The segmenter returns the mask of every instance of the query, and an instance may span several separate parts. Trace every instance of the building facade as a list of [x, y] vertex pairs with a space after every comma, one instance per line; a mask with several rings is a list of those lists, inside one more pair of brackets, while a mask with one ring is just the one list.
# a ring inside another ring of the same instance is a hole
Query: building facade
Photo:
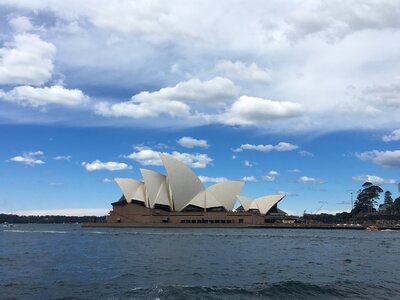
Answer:
[[[261, 226], [268, 223], [287, 223], [294, 222], [295, 218], [289, 216], [284, 212], [278, 209], [277, 204], [286, 196], [281, 194], [264, 196], [254, 199], [247, 197], [239, 196], [244, 185], [244, 181], [227, 181], [215, 184], [205, 188], [197, 175], [186, 165], [170, 156], [159, 154], [166, 171], [166, 175], [147, 169], [140, 169], [144, 181], [139, 181], [128, 178], [114, 178], [123, 195], [119, 201], [112, 203], [113, 208], [107, 219], [107, 225], [113, 226], [140, 227], [152, 226], [157, 227], [234, 227]], [[235, 211], [234, 207], [238, 199], [240, 205]]]

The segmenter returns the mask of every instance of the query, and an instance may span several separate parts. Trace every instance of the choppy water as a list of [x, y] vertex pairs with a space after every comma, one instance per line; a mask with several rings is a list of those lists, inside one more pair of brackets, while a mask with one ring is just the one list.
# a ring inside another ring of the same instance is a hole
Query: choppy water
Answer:
[[400, 231], [378, 232], [340, 230], [236, 229], [93, 229], [81, 228], [77, 225], [27, 225], [10, 228], [0, 227], [0, 299], [193, 299], [329, 299], [333, 298], [352, 299], [400, 299]]

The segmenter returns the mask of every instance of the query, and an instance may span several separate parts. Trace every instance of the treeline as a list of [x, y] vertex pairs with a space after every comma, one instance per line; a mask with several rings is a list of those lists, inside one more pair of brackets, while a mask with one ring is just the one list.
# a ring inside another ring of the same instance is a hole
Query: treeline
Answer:
[[[393, 200], [392, 193], [389, 191], [384, 192], [380, 186], [372, 184], [371, 182], [365, 182], [360, 190], [358, 191], [356, 200], [350, 213], [348, 212], [337, 213], [336, 215], [328, 214], [304, 214], [302, 218], [303, 222], [308, 223], [349, 223], [353, 222], [358, 223], [364, 223], [380, 221], [389, 223], [392, 221], [396, 223], [400, 222], [400, 196]], [[377, 204], [381, 193], [384, 193], [384, 200], [382, 204]]]
[[37, 216], [22, 216], [11, 214], [0, 214], [0, 223], [11, 223], [15, 224], [28, 223], [79, 223], [92, 222], [101, 223], [107, 221], [105, 216], [100, 217], [94, 216], [81, 216], [83, 217], [75, 216], [61, 216], [57, 215]]
[[[378, 204], [378, 200], [380, 196], [380, 194], [384, 192], [382, 188], [369, 182], [365, 182], [362, 187], [358, 192], [357, 198], [352, 209], [351, 214], [355, 216], [361, 214], [376, 212], [376, 208]], [[400, 196], [393, 200], [391, 191], [386, 191], [384, 194], [384, 200], [383, 204], [379, 205], [379, 210], [386, 213], [399, 214], [400, 212]]]

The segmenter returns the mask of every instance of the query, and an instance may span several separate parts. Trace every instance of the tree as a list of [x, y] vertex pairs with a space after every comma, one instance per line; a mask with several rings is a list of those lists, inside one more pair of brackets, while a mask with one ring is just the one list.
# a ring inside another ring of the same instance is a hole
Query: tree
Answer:
[[393, 203], [392, 193], [390, 191], [386, 191], [384, 195], [384, 204], [392, 205]]
[[357, 198], [354, 204], [354, 207], [351, 213], [355, 215], [362, 213], [374, 212], [375, 210], [374, 206], [377, 205], [377, 199], [379, 199], [379, 195], [384, 191], [377, 185], [375, 185], [370, 182], [365, 182], [362, 186], [362, 188], [358, 192]]
[[395, 213], [400, 213], [400, 195], [399, 197], [395, 199], [393, 203], [390, 207], [390, 211], [394, 212]]

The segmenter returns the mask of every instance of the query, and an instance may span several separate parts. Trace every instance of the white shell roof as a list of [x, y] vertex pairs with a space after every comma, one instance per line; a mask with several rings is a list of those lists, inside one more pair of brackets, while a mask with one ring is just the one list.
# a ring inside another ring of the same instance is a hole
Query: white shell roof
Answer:
[[259, 210], [261, 214], [266, 214], [271, 208], [285, 197], [285, 195], [279, 194], [275, 195], [271, 195], [260, 197], [254, 200], [256, 203]]
[[133, 196], [133, 200], [140, 201], [144, 202], [146, 207], [148, 207], [148, 201], [146, 199], [146, 195], [145, 191], [144, 182], [140, 182], [140, 184], [135, 192], [135, 194]]
[[222, 205], [227, 211], [232, 211], [237, 198], [236, 198], [240, 193], [243, 187], [244, 183], [243, 181], [225, 181], [227, 182], [223, 182], [215, 184], [207, 188], [207, 192], [208, 192], [214, 195], [214, 196]]
[[183, 163], [167, 155], [159, 154], [166, 170], [168, 176], [150, 170], [140, 169], [145, 182], [142, 182], [128, 178], [114, 178], [120, 188], [127, 202], [130, 203], [134, 200], [144, 202], [146, 207], [154, 208], [155, 204], [160, 204], [170, 206], [172, 211], [180, 211], [189, 205], [194, 205], [203, 208], [209, 208], [222, 206], [228, 211], [232, 211], [237, 197], [245, 210], [258, 209], [261, 214], [266, 214], [275, 205], [286, 196], [284, 195], [270, 195], [261, 197], [254, 199], [247, 197], [239, 196], [244, 184], [244, 181], [228, 181], [215, 184], [205, 189], [197, 175], [188, 167]]
[[160, 154], [161, 159], [167, 172], [169, 185], [170, 185], [175, 211], [181, 211], [200, 191], [205, 190], [200, 180], [196, 174], [188, 167], [183, 163], [167, 155]]
[[139, 186], [140, 186], [141, 182], [139, 181], [127, 178], [114, 178], [115, 181], [121, 190], [125, 198], [128, 203], [131, 203], [134, 195]]
[[285, 197], [285, 195], [279, 194], [275, 195], [270, 195], [264, 196], [254, 199], [247, 197], [242, 196], [238, 196], [238, 198], [242, 205], [242, 206], [246, 212], [250, 209], [257, 209], [259, 210], [261, 214], [265, 214], [275, 205]]
[[[247, 211], [251, 208], [252, 203], [253, 205], [254, 199], [248, 197], [242, 196], [237, 196], [237, 197], [239, 200], [244, 210]], [[258, 209], [256, 206], [255, 209]], [[254, 208], [254, 205], [253, 206]]]
[[210, 208], [223, 206], [214, 196], [214, 195], [207, 190], [203, 190], [198, 193], [185, 207], [192, 205], [203, 208]]
[[145, 169], [140, 169], [142, 175], [144, 179], [146, 189], [149, 202], [149, 207], [153, 209], [155, 204], [159, 204], [171, 206], [168, 187], [166, 181], [166, 176], [160, 173], [153, 171]]

